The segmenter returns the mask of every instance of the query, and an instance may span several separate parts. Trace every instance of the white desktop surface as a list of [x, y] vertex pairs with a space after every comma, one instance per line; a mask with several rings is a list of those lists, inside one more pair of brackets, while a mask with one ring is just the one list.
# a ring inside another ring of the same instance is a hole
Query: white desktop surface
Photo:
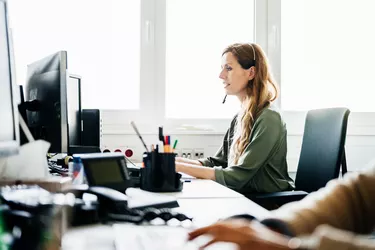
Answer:
[[204, 199], [178, 199], [179, 207], [173, 210], [178, 211], [194, 218], [194, 225], [199, 226], [203, 226], [208, 225], [215, 222], [220, 219], [225, 219], [231, 216], [242, 214], [250, 214], [260, 219], [267, 217], [270, 213], [269, 211], [258, 205], [245, 197], [239, 198], [226, 198]]
[[[270, 212], [244, 197], [239, 198], [190, 199], [180, 199], [178, 200], [180, 207], [173, 210], [185, 213], [185, 214], [194, 218], [192, 228], [195, 228], [209, 225], [221, 219], [224, 219], [234, 215], [247, 213], [255, 216], [260, 219], [268, 216]], [[90, 249], [116, 249], [114, 245], [115, 237], [114, 228], [110, 225], [94, 225], [70, 229], [64, 236], [61, 250]], [[129, 231], [124, 231], [124, 234], [129, 234]]]
[[[174, 210], [185, 214], [194, 218], [193, 223], [193, 227], [199, 227], [211, 224], [220, 219], [239, 214], [250, 214], [260, 219], [268, 216], [271, 213], [240, 194], [225, 187], [215, 182], [208, 180], [193, 180], [190, 187], [184, 186], [185, 194], [176, 197], [180, 207], [174, 209]], [[78, 249], [115, 249], [114, 240], [115, 242], [115, 234], [112, 225], [93, 225], [91, 226], [79, 227], [70, 229], [64, 235], [61, 249], [65, 250]], [[204, 195], [196, 195], [197, 190], [201, 190]], [[214, 192], [221, 192], [222, 197]], [[213, 196], [209, 197], [210, 193]]]
[[244, 197], [243, 195], [232, 190], [214, 181], [201, 179], [194, 179], [187, 182], [185, 181], [183, 185], [183, 190], [180, 192], [163, 192], [162, 194], [176, 197], [178, 199], [193, 199], [216, 198], [237, 198]]

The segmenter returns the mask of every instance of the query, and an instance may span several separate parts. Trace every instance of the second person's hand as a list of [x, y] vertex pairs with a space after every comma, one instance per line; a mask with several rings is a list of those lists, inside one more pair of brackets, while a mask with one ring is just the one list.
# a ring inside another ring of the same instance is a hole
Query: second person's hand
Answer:
[[273, 231], [256, 221], [250, 222], [246, 220], [234, 219], [236, 220], [221, 221], [209, 226], [197, 229], [189, 233], [189, 240], [192, 240], [201, 235], [209, 235], [213, 237], [213, 239], [199, 248], [203, 249], [217, 242], [229, 242], [237, 244], [240, 250], [250, 249], [265, 250], [286, 250], [290, 249], [288, 246], [289, 238]]

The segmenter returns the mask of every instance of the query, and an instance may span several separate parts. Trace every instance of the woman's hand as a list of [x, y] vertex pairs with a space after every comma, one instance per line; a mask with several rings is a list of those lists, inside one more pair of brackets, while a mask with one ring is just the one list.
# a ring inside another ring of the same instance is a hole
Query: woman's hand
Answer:
[[204, 234], [211, 235], [213, 239], [199, 249], [203, 249], [212, 244], [218, 242], [229, 242], [237, 244], [241, 250], [249, 249], [266, 250], [285, 250], [290, 249], [288, 246], [289, 238], [273, 231], [258, 222], [248, 222], [250, 221], [236, 219], [234, 220], [222, 221], [209, 226], [198, 229], [189, 233], [189, 240], [192, 240], [199, 236]]
[[213, 168], [205, 167], [201, 165], [197, 165], [181, 162], [177, 162], [176, 160], [175, 165], [176, 172], [182, 172], [191, 176], [202, 179], [206, 179], [215, 180], [215, 172]]

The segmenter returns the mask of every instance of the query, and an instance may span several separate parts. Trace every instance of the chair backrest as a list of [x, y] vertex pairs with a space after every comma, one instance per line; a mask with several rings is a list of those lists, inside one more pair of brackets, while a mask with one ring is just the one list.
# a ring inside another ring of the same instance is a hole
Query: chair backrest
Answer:
[[308, 192], [313, 192], [325, 186], [327, 182], [333, 179], [338, 178], [345, 144], [348, 117], [350, 112], [350, 110], [346, 108], [331, 108], [327, 109], [311, 110], [307, 113], [304, 130], [302, 145], [295, 182], [297, 190], [302, 190]]

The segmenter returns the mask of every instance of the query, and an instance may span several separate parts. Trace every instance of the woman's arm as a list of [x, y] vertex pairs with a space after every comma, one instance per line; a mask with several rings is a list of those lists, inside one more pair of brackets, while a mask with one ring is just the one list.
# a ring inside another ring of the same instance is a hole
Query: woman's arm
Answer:
[[175, 159], [176, 163], [186, 163], [192, 165], [202, 166], [202, 163], [200, 161], [196, 160], [192, 160], [187, 158], [181, 157], [176, 157]]
[[373, 229], [375, 225], [375, 169], [375, 167], [358, 173], [349, 173], [342, 179], [337, 179], [328, 183], [326, 187], [309, 195], [300, 202], [290, 203], [277, 210], [274, 211], [274, 218], [282, 220], [286, 222], [294, 233], [299, 235], [312, 233], [319, 225], [326, 224], [336, 228], [362, 234], [370, 233]]
[[185, 163], [176, 162], [176, 172], [182, 172], [197, 178], [206, 179], [215, 180], [215, 171], [213, 168], [201, 166]]
[[227, 156], [225, 148], [228, 146], [227, 138], [228, 140], [229, 128], [224, 137], [222, 146], [220, 147], [215, 156], [197, 160], [193, 160], [180, 157], [176, 157], [176, 162], [175, 160], [176, 168], [176, 172], [182, 172], [197, 178], [208, 179], [215, 180], [215, 171], [211, 167], [218, 166], [227, 167]]
[[224, 136], [222, 144], [214, 156], [200, 159], [197, 160], [201, 163], [201, 165], [209, 167], [220, 166], [224, 167], [225, 169], [228, 165], [228, 161], [227, 163], [228, 158], [229, 138], [229, 136], [231, 128], [229, 128]]
[[254, 249], [261, 250], [295, 250], [299, 249], [310, 250], [331, 250], [336, 249], [365, 250], [375, 250], [375, 240], [365, 236], [356, 235], [350, 232], [340, 230], [327, 226], [321, 226], [315, 230], [312, 235], [306, 235], [300, 238], [291, 238], [280, 234], [255, 221], [251, 222], [240, 220], [230, 220], [228, 221], [222, 221], [209, 226], [197, 229], [189, 233], [189, 240], [193, 240], [201, 235], [209, 234], [214, 238], [199, 249], [203, 249], [217, 242], [229, 242], [237, 244], [240, 250]]
[[250, 222], [243, 220], [237, 220], [221, 221], [209, 226], [197, 229], [189, 233], [188, 240], [193, 240], [201, 235], [207, 234], [211, 236], [213, 239], [199, 248], [204, 249], [212, 244], [219, 242], [229, 242], [237, 244], [239, 250], [245, 250], [251, 249], [264, 250], [286, 250], [293, 249], [288, 246], [289, 238], [286, 237], [269, 229], [258, 222]]

